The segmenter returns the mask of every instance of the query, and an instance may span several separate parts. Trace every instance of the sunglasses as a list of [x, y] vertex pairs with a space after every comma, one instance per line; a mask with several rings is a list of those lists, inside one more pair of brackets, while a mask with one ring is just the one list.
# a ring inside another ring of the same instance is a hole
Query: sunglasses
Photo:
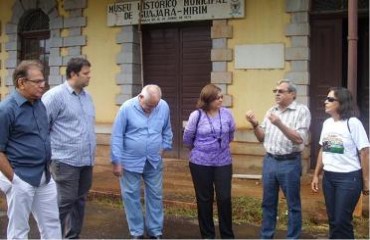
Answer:
[[339, 100], [332, 97], [327, 97], [326, 96], [325, 101], [332, 102], [337, 101]]
[[275, 94], [277, 94], [275, 93], [282, 94], [287, 92], [291, 92], [289, 90], [275, 89], [271, 91]]

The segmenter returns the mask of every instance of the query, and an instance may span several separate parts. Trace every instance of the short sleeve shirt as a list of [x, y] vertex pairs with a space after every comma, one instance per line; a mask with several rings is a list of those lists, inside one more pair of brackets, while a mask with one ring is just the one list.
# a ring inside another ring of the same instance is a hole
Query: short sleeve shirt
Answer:
[[48, 132], [49, 126], [45, 107], [40, 99], [32, 103], [25, 98], [16, 90], [3, 101], [0, 104], [0, 151], [6, 155], [16, 175], [26, 182], [33, 186], [39, 186], [43, 172], [46, 172], [46, 182], [50, 181], [50, 175], [47, 169], [50, 162], [51, 154], [50, 140]]
[[361, 169], [360, 161], [357, 154], [357, 151], [370, 146], [366, 132], [362, 124], [358, 119], [353, 117], [354, 118], [336, 121], [332, 118], [328, 118], [323, 124], [320, 140], [320, 144], [323, 151], [322, 156], [323, 166], [324, 170], [334, 172], [352, 172]]

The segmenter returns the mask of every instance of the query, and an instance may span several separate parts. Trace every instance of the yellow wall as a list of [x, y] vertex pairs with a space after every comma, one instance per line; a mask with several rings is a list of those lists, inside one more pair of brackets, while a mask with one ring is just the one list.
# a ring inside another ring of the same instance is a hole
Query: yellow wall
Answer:
[[[116, 34], [120, 31], [120, 27], [106, 27], [106, 14], [105, 7], [113, 1], [110, 0], [100, 1], [88, 1], [88, 8], [83, 12], [87, 19], [88, 23], [84, 31], [88, 38], [88, 43], [83, 52], [92, 63], [92, 68], [93, 78], [88, 89], [93, 96], [97, 112], [97, 122], [112, 122], [118, 108], [114, 104], [115, 95], [120, 90], [115, 83], [115, 75], [119, 72], [119, 68], [115, 63], [116, 56], [120, 50], [120, 45], [115, 43]], [[228, 48], [234, 49], [235, 45], [247, 44], [281, 43], [288, 45], [289, 43], [284, 34], [286, 25], [290, 22], [289, 15], [285, 13], [285, 0], [245, 0], [246, 4], [246, 11], [245, 18], [236, 20], [230, 20], [229, 23], [233, 28], [233, 38], [228, 41]], [[277, 81], [283, 78], [285, 72], [289, 70], [289, 64], [285, 63], [285, 69], [263, 70], [234, 70], [234, 61], [228, 64], [228, 71], [234, 72], [233, 84], [229, 86], [228, 91], [233, 97], [233, 107], [232, 109], [238, 128], [250, 127], [244, 119], [244, 114], [246, 110], [251, 109], [255, 111], [259, 120], [261, 121], [267, 109], [274, 104], [274, 97], [271, 91], [274, 88]]]
[[[96, 108], [96, 120], [100, 123], [109, 123], [113, 121], [118, 108], [115, 104], [115, 97], [119, 89], [115, 82], [116, 75], [120, 70], [116, 63], [116, 58], [121, 49], [120, 44], [116, 44], [116, 37], [121, 27], [106, 27], [106, 6], [114, 1], [110, 0], [100, 0], [98, 1], [88, 1], [87, 6], [83, 13], [87, 20], [87, 25], [83, 30], [83, 34], [87, 36], [87, 46], [83, 47], [83, 52], [92, 64], [92, 78], [88, 90], [92, 95]], [[285, 0], [245, 0], [246, 4], [245, 19], [229, 20], [229, 25], [233, 26], [233, 38], [228, 40], [228, 48], [234, 49], [236, 45], [247, 44], [282, 43], [289, 46], [288, 38], [284, 35], [286, 25], [290, 22], [289, 15], [285, 13]], [[234, 70], [234, 60], [228, 64], [228, 71], [233, 72], [233, 83], [228, 88], [229, 94], [233, 95], [233, 111], [238, 128], [250, 127], [244, 119], [244, 114], [249, 108], [255, 111], [259, 120], [261, 121], [267, 109], [275, 103], [271, 91], [278, 80], [282, 78], [289, 69], [289, 64], [285, 63], [285, 69], [261, 70]], [[15, 0], [10, 1], [0, 1], [0, 17], [2, 32], [0, 39], [2, 44], [2, 51], [0, 55], [3, 67], [7, 55], [4, 50], [4, 46], [7, 41], [4, 31], [5, 25], [11, 17], [11, 9]], [[58, 0], [59, 11], [61, 16], [66, 17], [67, 13], [61, 8], [63, 0]], [[7, 74], [4, 68], [0, 71], [3, 82]], [[7, 93], [6, 89], [3, 83], [0, 90], [2, 94]], [[68, 30], [62, 30], [62, 36], [68, 36]], [[62, 56], [67, 54], [66, 49], [61, 49]], [[60, 71], [64, 76], [65, 67]]]
[[[284, 43], [286, 47], [289, 43], [284, 34], [286, 25], [290, 22], [289, 14], [285, 14], [285, 0], [245, 0], [246, 4], [245, 19], [231, 20], [228, 22], [233, 28], [233, 38], [228, 41], [228, 48], [234, 49], [235, 45], [252, 44]], [[250, 109], [254, 111], [261, 122], [266, 112], [274, 103], [274, 97], [271, 91], [275, 86], [277, 81], [283, 78], [285, 72], [289, 70], [289, 64], [285, 63], [285, 69], [261, 70], [234, 70], [234, 61], [228, 64], [228, 71], [233, 72], [233, 84], [228, 87], [229, 94], [233, 95], [233, 107], [232, 109], [238, 128], [251, 127], [247, 123], [244, 117], [245, 112]]]
[[8, 91], [7, 92], [7, 87], [5, 86], [5, 82], [7, 74], [7, 72], [5, 68], [5, 60], [7, 59], [8, 55], [5, 50], [5, 43], [8, 42], [8, 38], [5, 33], [5, 28], [7, 23], [10, 21], [12, 12], [10, 10], [13, 5], [14, 1], [12, 0], [8, 0], [10, 1], [0, 1], [0, 21], [1, 27], [0, 25], [1, 30], [0, 39], [1, 46], [0, 57], [1, 63], [0, 74], [1, 82], [0, 89], [1, 99], [3, 99]]
[[[115, 104], [115, 97], [119, 90], [118, 86], [115, 83], [115, 75], [119, 72], [119, 68], [115, 62], [116, 57], [120, 50], [120, 45], [115, 43], [116, 34], [120, 31], [120, 27], [112, 28], [106, 26], [106, 6], [113, 1], [100, 0], [98, 1], [88, 1], [87, 7], [84, 11], [84, 15], [87, 19], [87, 26], [83, 30], [83, 34], [87, 36], [87, 46], [83, 48], [83, 54], [85, 54], [92, 65], [92, 78], [88, 90], [92, 95], [96, 108], [96, 119], [98, 123], [113, 122], [116, 112], [118, 108]], [[0, 1], [0, 13], [1, 31], [0, 40], [2, 49], [0, 56], [2, 67], [0, 71], [0, 75], [2, 82], [0, 92], [3, 98], [8, 91], [5, 85], [5, 80], [7, 72], [4, 66], [8, 55], [5, 51], [5, 43], [9, 41], [5, 34], [5, 26], [11, 19], [14, 0], [8, 0], [6, 1]], [[63, 0], [58, 0], [59, 15], [63, 17], [68, 17], [68, 13], [63, 8]], [[65, 57], [68, 53], [66, 49], [61, 49], [61, 55]], [[61, 35], [68, 36], [68, 30], [62, 30]], [[65, 67], [61, 67], [60, 73], [65, 75]]]
[[116, 85], [115, 80], [116, 75], [120, 70], [116, 63], [116, 57], [121, 48], [119, 44], [116, 44], [116, 36], [120, 29], [119, 27], [107, 27], [106, 6], [113, 2], [110, 0], [100, 0], [98, 1], [88, 1], [87, 9], [84, 10], [84, 14], [87, 18], [87, 25], [84, 29], [83, 34], [87, 36], [87, 46], [83, 48], [83, 54], [85, 54], [92, 65], [92, 77], [88, 90], [92, 95], [96, 109], [96, 121], [102, 123], [109, 123], [113, 122], [115, 116], [118, 108], [115, 104], [115, 96], [119, 91], [119, 87]]

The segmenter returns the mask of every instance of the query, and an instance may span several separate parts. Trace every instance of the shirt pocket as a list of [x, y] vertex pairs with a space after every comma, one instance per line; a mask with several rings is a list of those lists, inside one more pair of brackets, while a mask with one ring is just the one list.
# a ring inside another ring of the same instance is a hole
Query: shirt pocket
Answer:
[[156, 119], [152, 121], [151, 121], [149, 125], [149, 127], [153, 132], [157, 133], [161, 133], [164, 125], [164, 119]]

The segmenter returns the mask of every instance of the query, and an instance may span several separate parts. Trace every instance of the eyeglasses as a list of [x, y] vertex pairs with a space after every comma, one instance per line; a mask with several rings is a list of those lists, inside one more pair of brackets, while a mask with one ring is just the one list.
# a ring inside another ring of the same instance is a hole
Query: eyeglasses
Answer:
[[26, 77], [25, 81], [28, 81], [33, 83], [37, 85], [41, 85], [47, 81], [44, 79], [39, 79], [35, 80], [27, 79]]
[[288, 92], [292, 92], [288, 90], [276, 89], [275, 89], [271, 91], [275, 94], [277, 94], [275, 93], [282, 94]]
[[325, 100], [329, 102], [332, 102], [337, 101], [339, 100], [332, 97], [326, 97]]
[[220, 96], [217, 96], [216, 100], [218, 100], [223, 99], [223, 95], [218, 95]]

